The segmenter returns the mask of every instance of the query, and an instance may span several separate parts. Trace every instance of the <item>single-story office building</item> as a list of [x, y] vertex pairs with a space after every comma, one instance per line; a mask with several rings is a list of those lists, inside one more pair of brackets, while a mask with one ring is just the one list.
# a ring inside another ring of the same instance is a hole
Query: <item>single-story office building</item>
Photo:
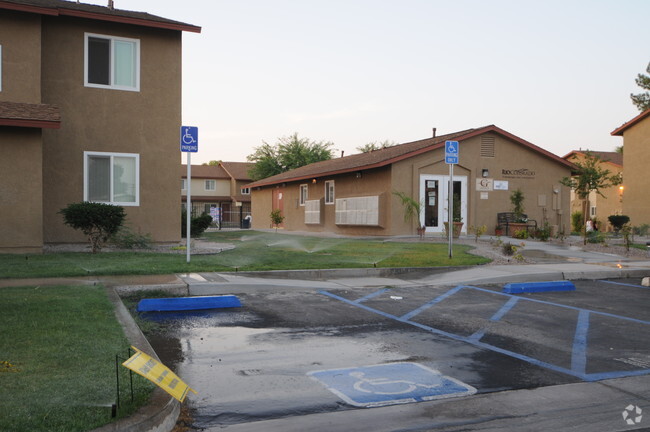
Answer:
[[369, 152], [319, 162], [248, 184], [251, 194], [253, 228], [262, 229], [271, 227], [271, 210], [279, 209], [285, 217], [282, 228], [292, 231], [329, 232], [342, 235], [365, 236], [411, 235], [415, 233], [416, 221], [405, 222], [402, 201], [392, 192], [399, 191], [423, 203], [419, 219], [429, 235], [442, 234], [448, 217], [447, 201], [449, 178], [449, 166], [445, 161], [445, 141], [459, 141], [459, 159], [453, 174], [453, 194], [456, 198], [464, 233], [468, 233], [468, 227], [486, 225], [489, 233], [494, 233], [497, 226], [497, 213], [513, 211], [509, 195], [518, 188], [523, 192], [525, 213], [542, 227], [545, 222], [561, 231], [569, 232], [570, 190], [559, 183], [560, 179], [572, 175], [573, 164], [494, 125], [438, 136], [429, 138]]

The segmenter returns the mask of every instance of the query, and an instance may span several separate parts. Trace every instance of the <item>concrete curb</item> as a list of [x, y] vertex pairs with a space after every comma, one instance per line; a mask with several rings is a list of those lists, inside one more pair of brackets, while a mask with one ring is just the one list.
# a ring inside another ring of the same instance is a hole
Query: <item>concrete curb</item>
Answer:
[[[161, 389], [157, 387], [146, 405], [142, 407], [132, 415], [126, 418], [118, 420], [93, 430], [92, 432], [169, 432], [174, 428], [180, 413], [180, 403]], [[130, 343], [149, 354], [156, 359], [160, 360], [148, 341], [122, 302], [115, 288], [107, 287], [106, 290], [109, 300], [113, 303], [116, 317], [122, 326], [126, 336]]]

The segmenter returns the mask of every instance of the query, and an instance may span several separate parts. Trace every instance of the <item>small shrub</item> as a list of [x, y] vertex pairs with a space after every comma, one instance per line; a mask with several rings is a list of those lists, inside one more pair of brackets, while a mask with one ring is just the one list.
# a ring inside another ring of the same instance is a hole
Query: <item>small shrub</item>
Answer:
[[73, 228], [81, 231], [88, 236], [92, 249], [92, 253], [97, 253], [108, 239], [117, 232], [122, 225], [126, 215], [123, 207], [102, 203], [84, 202], [70, 204], [65, 208], [61, 209], [58, 213], [63, 215], [64, 223]]
[[474, 233], [475, 237], [475, 242], [478, 242], [479, 237], [484, 234], [487, 230], [487, 225], [483, 225], [478, 227], [471, 226], [469, 227], [469, 231], [470, 233]]
[[611, 215], [607, 217], [610, 224], [611, 224], [614, 229], [615, 232], [617, 233], [621, 230], [623, 226], [629, 222], [630, 220], [629, 216], [623, 215]]
[[581, 211], [576, 211], [571, 214], [571, 221], [572, 231], [578, 233], [582, 232], [583, 226], [584, 226], [584, 222], [583, 215]]
[[595, 243], [593, 244], [600, 243], [605, 243], [605, 236], [599, 231], [592, 231], [588, 233], [587, 234], [587, 241], [590, 243]]
[[633, 233], [636, 235], [643, 236], [647, 236], [650, 230], [650, 224], [646, 224], [644, 223], [637, 227], [633, 227]]
[[534, 237], [540, 240], [541, 241], [548, 241], [551, 232], [550, 227], [546, 222], [544, 226], [544, 227], [535, 231], [535, 233]]
[[513, 237], [519, 239], [528, 239], [529, 237], [529, 233], [527, 229], [519, 229], [514, 232]]
[[283, 222], [285, 218], [282, 214], [281, 210], [277, 209], [274, 209], [270, 214], [271, 223], [275, 226], [276, 231], [277, 233], [278, 226]]
[[151, 234], [141, 234], [133, 232], [133, 230], [126, 226], [122, 226], [110, 239], [110, 242], [119, 248], [126, 249], [151, 249]]
[[[208, 214], [205, 213], [200, 216], [196, 217], [192, 217], [190, 223], [190, 237], [198, 237], [208, 228], [209, 228], [213, 221], [212, 217]], [[186, 237], [187, 227], [187, 213], [183, 209], [181, 217], [181, 233], [182, 237]]]
[[506, 242], [502, 244], [502, 253], [507, 256], [511, 256], [514, 255], [517, 251], [517, 247], [509, 242]]

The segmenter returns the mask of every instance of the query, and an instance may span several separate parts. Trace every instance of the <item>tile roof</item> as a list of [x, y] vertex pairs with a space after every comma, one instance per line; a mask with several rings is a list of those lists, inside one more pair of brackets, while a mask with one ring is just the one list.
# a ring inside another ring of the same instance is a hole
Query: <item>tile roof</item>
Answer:
[[59, 128], [61, 119], [59, 108], [53, 105], [43, 104], [35, 104], [11, 102], [0, 102], [0, 125], [7, 126], [32, 127], [41, 128]]
[[559, 163], [571, 168], [573, 164], [535, 145], [505, 131], [494, 125], [479, 128], [470, 129], [385, 148], [365, 153], [356, 154], [340, 158], [337, 158], [311, 164], [251, 183], [247, 187], [255, 187], [272, 185], [290, 181], [297, 181], [316, 177], [320, 177], [381, 167], [405, 159], [443, 147], [446, 140], [465, 140], [489, 132], [495, 132], [519, 143]]
[[87, 4], [61, 0], [0, 0], [0, 9], [9, 9], [46, 15], [64, 15], [106, 21], [118, 22], [143, 26], [169, 29], [174, 30], [195, 32], [200, 33], [201, 27], [168, 19], [143, 12], [132, 11], [110, 8], [112, 7]]
[[[194, 179], [231, 179], [230, 175], [219, 165], [196, 165], [192, 164], [191, 169], [191, 177]], [[187, 164], [183, 164], [181, 167], [181, 178], [187, 178]]]
[[641, 113], [631, 120], [625, 123], [613, 131], [612, 130], [611, 135], [616, 136], [623, 136], [624, 131], [647, 117], [650, 117], [650, 108]]
[[608, 152], [585, 150], [574, 150], [569, 153], [562, 158], [566, 160], [570, 160], [574, 154], [584, 154], [587, 152], [595, 156], [597, 156], [604, 162], [610, 162], [619, 166], [623, 166], [623, 154], [616, 152]]
[[221, 166], [236, 180], [243, 180], [248, 181], [251, 179], [248, 173], [248, 171], [252, 168], [254, 164], [249, 162], [221, 162]]

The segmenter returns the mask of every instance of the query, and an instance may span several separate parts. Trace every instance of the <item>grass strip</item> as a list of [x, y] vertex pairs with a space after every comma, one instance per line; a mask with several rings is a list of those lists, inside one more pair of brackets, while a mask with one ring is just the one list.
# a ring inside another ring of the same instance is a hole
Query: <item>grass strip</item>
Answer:
[[[126, 358], [129, 345], [114, 315], [113, 308], [103, 287], [85, 287], [71, 286], [1, 288], [0, 317], [0, 359], [6, 370], [0, 372], [0, 431], [84, 431], [98, 427], [111, 421], [111, 405], [116, 402], [115, 355], [119, 354]], [[128, 415], [148, 399], [153, 387], [148, 381], [134, 376], [135, 403], [131, 404], [128, 386], [122, 386], [120, 417]], [[128, 371], [120, 365], [121, 382], [128, 382]]]
[[473, 247], [464, 245], [454, 245], [453, 259], [448, 259], [448, 246], [444, 243], [420, 242], [399, 242], [395, 241], [308, 237], [273, 233], [263, 233], [246, 231], [207, 233], [204, 238], [209, 241], [234, 244], [236, 248], [212, 255], [192, 255], [190, 264], [187, 264], [185, 254], [141, 252], [106, 252], [97, 254], [83, 253], [57, 253], [38, 255], [0, 255], [0, 275], [4, 278], [66, 277], [116, 275], [169, 274], [191, 272], [207, 272], [352, 268], [377, 267], [422, 267], [475, 265], [486, 263], [488, 259], [467, 253]]

